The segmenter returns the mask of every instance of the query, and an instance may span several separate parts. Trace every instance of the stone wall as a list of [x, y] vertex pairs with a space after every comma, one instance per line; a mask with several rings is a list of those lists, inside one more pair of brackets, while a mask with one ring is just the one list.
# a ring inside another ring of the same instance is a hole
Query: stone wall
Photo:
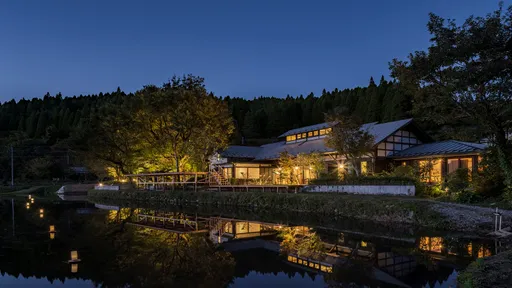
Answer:
[[373, 195], [386, 195], [409, 196], [415, 196], [415, 185], [311, 185], [303, 188], [302, 192], [319, 192], [342, 193], [356, 194]]

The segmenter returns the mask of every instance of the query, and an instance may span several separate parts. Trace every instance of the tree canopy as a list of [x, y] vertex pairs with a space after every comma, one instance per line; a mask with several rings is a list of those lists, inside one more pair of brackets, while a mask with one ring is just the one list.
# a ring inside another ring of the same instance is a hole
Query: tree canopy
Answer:
[[464, 132], [467, 139], [476, 140], [486, 136], [497, 151], [502, 169], [505, 173], [508, 186], [512, 185], [512, 164], [510, 144], [508, 138], [512, 121], [512, 5], [505, 11], [502, 4], [497, 10], [483, 17], [470, 17], [462, 24], [458, 26], [454, 20], [447, 20], [431, 13], [427, 27], [432, 36], [431, 45], [427, 51], [418, 51], [411, 53], [406, 61], [394, 60], [391, 64], [392, 75], [398, 79], [402, 88], [415, 96], [415, 111], [418, 116], [436, 126], [447, 126], [449, 131], [457, 129]]

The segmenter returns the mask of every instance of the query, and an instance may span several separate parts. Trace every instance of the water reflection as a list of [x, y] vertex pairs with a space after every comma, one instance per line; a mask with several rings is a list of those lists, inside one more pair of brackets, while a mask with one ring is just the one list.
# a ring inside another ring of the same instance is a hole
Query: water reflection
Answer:
[[[415, 235], [410, 233], [377, 235], [341, 227], [303, 225], [308, 221], [294, 223], [287, 221], [269, 222], [210, 214], [155, 210], [144, 208], [121, 208], [114, 206], [88, 204], [84, 202], [67, 202], [56, 204], [35, 202], [34, 209], [25, 210], [26, 202], [15, 204], [15, 227], [12, 227], [10, 202], [0, 201], [1, 230], [0, 249], [0, 273], [18, 278], [18, 284], [25, 285], [35, 277], [46, 283], [57, 281], [69, 283], [72, 278], [103, 287], [158, 287], [174, 285], [180, 287], [244, 287], [264, 281], [269, 285], [312, 285], [336, 287], [347, 285], [375, 287], [397, 286], [402, 287], [448, 287], [454, 284], [457, 269], [461, 269], [475, 259], [497, 253], [501, 245], [492, 241], [459, 238], [451, 235], [433, 234]], [[0, 284], [8, 277], [3, 275], [0, 279]]]

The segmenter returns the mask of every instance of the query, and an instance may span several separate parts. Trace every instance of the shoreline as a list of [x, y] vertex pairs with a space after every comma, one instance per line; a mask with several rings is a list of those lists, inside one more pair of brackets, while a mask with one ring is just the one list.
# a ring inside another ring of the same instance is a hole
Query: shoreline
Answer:
[[[275, 211], [305, 215], [316, 215], [321, 217], [350, 218], [355, 220], [372, 222], [387, 226], [400, 225], [423, 229], [463, 232], [484, 236], [493, 230], [493, 209], [407, 197], [364, 195], [321, 193], [301, 193], [295, 194], [251, 192], [206, 192], [176, 191], [172, 192], [131, 190], [114, 191], [98, 190], [90, 190], [88, 194], [89, 199], [100, 202], [105, 200], [122, 201], [161, 207], [185, 205], [207, 207], [235, 207], [245, 209], [249, 211]], [[504, 228], [512, 223], [512, 211], [504, 211]]]

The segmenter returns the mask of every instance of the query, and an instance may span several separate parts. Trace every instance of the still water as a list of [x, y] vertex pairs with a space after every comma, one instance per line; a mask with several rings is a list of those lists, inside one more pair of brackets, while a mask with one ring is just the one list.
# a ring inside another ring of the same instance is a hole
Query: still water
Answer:
[[501, 247], [500, 243], [481, 239], [473, 239], [450, 233], [417, 231], [402, 227], [392, 229], [369, 223], [357, 223], [351, 220], [330, 219], [248, 211], [229, 211], [219, 208], [206, 210], [195, 207], [179, 207], [160, 209], [138, 207], [133, 205], [97, 204], [84, 201], [58, 201], [49, 202], [16, 198], [13, 203], [8, 199], [0, 200], [0, 287], [264, 287], [456, 287], [457, 272], [476, 259], [498, 253]]

